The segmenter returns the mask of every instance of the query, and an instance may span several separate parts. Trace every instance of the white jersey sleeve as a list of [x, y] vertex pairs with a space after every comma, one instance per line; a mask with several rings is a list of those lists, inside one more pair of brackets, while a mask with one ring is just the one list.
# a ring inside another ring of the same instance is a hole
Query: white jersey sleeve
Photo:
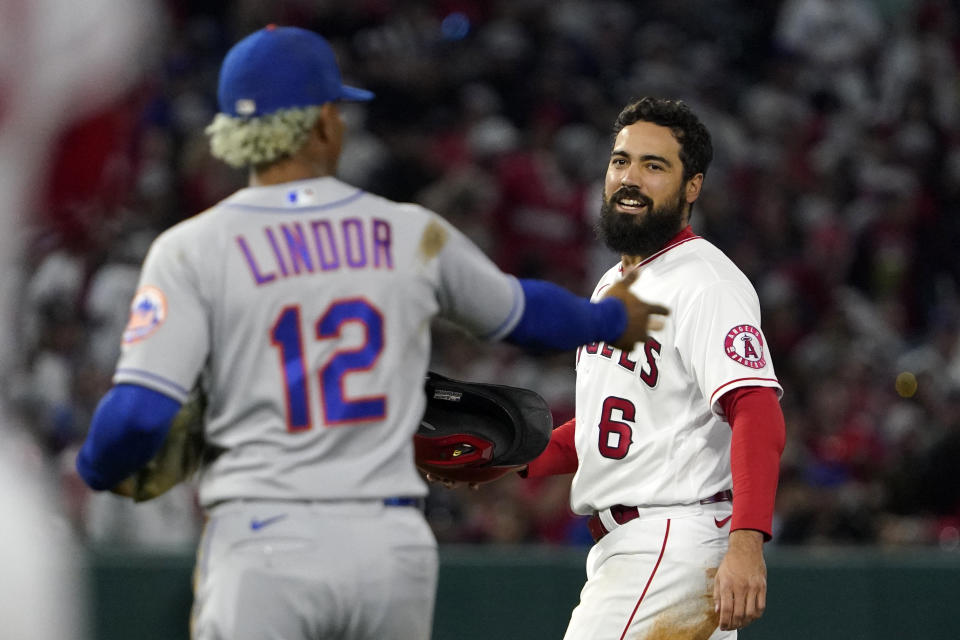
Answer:
[[711, 410], [719, 416], [724, 417], [719, 402], [723, 394], [733, 389], [748, 386], [774, 387], [779, 396], [783, 393], [776, 378], [761, 327], [759, 302], [753, 288], [744, 280], [729, 280], [714, 282], [702, 288], [694, 298], [682, 317], [678, 318], [676, 338], [681, 358], [698, 385]]

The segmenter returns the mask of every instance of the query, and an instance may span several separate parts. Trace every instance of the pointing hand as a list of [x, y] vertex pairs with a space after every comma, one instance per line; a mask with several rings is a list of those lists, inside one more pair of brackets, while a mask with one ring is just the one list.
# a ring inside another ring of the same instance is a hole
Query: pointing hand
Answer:
[[664, 316], [669, 314], [669, 310], [664, 306], [646, 303], [630, 292], [630, 286], [637, 280], [638, 273], [634, 270], [627, 273], [622, 280], [609, 287], [604, 297], [615, 297], [624, 303], [627, 313], [627, 326], [619, 338], [614, 342], [613, 346], [625, 351], [633, 350], [634, 345], [647, 339], [649, 332], [662, 329], [664, 325], [664, 318], [655, 316]]

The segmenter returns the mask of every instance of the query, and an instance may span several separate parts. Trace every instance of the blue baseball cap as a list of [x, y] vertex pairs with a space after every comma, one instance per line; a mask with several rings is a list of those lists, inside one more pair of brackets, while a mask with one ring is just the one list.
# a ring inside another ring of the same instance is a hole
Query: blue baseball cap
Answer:
[[283, 109], [319, 105], [336, 100], [365, 101], [372, 99], [375, 94], [366, 90], [343, 85], [339, 68], [329, 43], [320, 35], [302, 28], [270, 25], [240, 40], [227, 54], [220, 69], [218, 89], [218, 104], [221, 112], [234, 117], [258, 117]]

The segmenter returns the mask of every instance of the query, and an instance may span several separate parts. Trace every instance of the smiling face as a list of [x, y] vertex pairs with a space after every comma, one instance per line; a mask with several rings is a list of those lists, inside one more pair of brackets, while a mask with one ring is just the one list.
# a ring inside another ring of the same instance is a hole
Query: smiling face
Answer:
[[657, 251], [687, 224], [691, 204], [698, 198], [704, 174], [699, 173], [685, 181], [683, 164], [680, 159], [681, 146], [670, 128], [643, 121], [638, 121], [621, 129], [615, 140], [606, 174], [601, 219], [598, 229], [602, 240], [612, 249], [625, 255], [643, 258]]

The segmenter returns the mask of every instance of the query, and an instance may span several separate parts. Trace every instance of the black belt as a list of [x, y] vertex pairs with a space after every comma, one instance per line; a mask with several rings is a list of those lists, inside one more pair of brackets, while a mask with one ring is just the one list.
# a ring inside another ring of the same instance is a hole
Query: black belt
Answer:
[[[621, 525], [639, 517], [640, 513], [638, 507], [633, 507], [621, 505], [615, 505], [610, 508], [611, 514], [615, 522]], [[587, 527], [596, 543], [609, 532], [602, 522], [598, 513], [594, 513], [587, 521]], [[733, 494], [731, 490], [723, 490], [707, 498], [701, 499], [698, 503], [704, 505], [722, 502], [732, 502]]]

